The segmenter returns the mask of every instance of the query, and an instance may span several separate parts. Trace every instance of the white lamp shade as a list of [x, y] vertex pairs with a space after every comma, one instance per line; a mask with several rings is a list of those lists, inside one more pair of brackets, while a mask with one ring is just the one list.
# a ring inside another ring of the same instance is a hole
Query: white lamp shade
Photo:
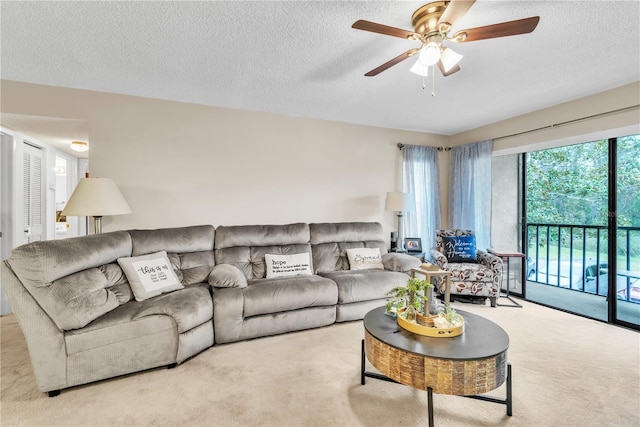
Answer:
[[386, 210], [402, 212], [413, 211], [414, 209], [414, 198], [411, 193], [395, 192], [388, 192], [386, 198], [386, 204], [385, 208]]
[[63, 210], [62, 214], [68, 216], [103, 216], [125, 214], [131, 213], [131, 209], [123, 197], [115, 183], [112, 179], [106, 178], [82, 178], [66, 204]]
[[442, 63], [443, 67], [445, 71], [449, 71], [453, 67], [462, 59], [463, 55], [459, 54], [451, 49], [447, 47], [443, 51], [440, 59]]
[[426, 77], [428, 76], [428, 72], [429, 66], [425, 64], [418, 58], [418, 59], [415, 63], [410, 69], [410, 71], [416, 74], [421, 76]]
[[432, 41], [426, 44], [421, 50], [419, 54], [419, 60], [428, 66], [436, 64], [439, 61], [441, 52], [440, 53], [440, 48], [437, 43]]

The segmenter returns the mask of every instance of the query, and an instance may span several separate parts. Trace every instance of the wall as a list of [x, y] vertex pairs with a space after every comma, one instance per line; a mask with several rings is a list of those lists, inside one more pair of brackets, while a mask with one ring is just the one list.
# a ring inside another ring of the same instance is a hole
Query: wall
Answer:
[[[640, 104], [640, 82], [451, 136], [434, 135], [261, 113], [47, 86], [2, 80], [2, 113], [86, 120], [89, 124], [92, 176], [114, 177], [133, 210], [134, 214], [104, 219], [104, 231], [120, 228], [169, 226], [202, 223], [220, 224], [279, 223], [294, 221], [329, 221], [380, 220], [387, 229], [395, 229], [393, 213], [384, 211], [384, 194], [400, 188], [400, 153], [396, 146], [398, 142], [436, 146], [452, 146], [494, 138], [494, 155], [501, 155], [590, 140], [590, 136], [601, 134], [611, 137], [612, 130], [629, 133], [640, 132], [639, 109], [601, 116], [508, 138], [503, 136], [597, 115], [605, 112]], [[446, 228], [449, 158], [449, 152], [440, 152], [441, 204], [443, 224]]]
[[229, 225], [236, 224], [341, 221], [381, 221], [387, 231], [395, 228], [393, 213], [383, 211], [386, 192], [400, 189], [400, 153], [397, 143], [445, 146], [448, 138], [443, 136], [354, 125], [349, 124], [135, 97], [6, 81], [2, 81], [2, 111], [8, 113], [87, 120], [89, 128], [91, 176], [114, 178], [132, 209], [133, 214], [103, 218], [103, 229], [149, 228], [198, 224]]
[[518, 167], [519, 159], [517, 154], [497, 157], [492, 158], [492, 186], [491, 191], [492, 199], [491, 244], [495, 249], [510, 251], [517, 251], [520, 249], [519, 245], [521, 232], [518, 221], [519, 217], [519, 195], [518, 186], [519, 180]]

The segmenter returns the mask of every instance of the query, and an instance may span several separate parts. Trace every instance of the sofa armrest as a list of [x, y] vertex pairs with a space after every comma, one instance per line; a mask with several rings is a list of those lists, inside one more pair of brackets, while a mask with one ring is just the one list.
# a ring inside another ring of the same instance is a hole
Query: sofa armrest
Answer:
[[477, 256], [478, 262], [488, 267], [493, 271], [495, 275], [500, 276], [502, 275], [503, 262], [501, 258], [495, 255], [481, 250], [477, 250]]
[[435, 248], [433, 248], [429, 251], [431, 256], [435, 261], [441, 270], [446, 270], [448, 265], [448, 261], [446, 257], [439, 251]]
[[245, 288], [247, 285], [247, 280], [241, 270], [230, 264], [220, 264], [215, 266], [209, 275], [208, 282], [213, 288]]
[[215, 342], [218, 344], [239, 341], [244, 320], [244, 288], [213, 288], [213, 308], [214, 332]]
[[46, 314], [17, 277], [6, 262], [0, 261], [0, 265], [2, 284], [2, 289], [6, 294], [12, 309], [19, 322], [25, 338], [39, 389], [44, 392], [62, 389], [67, 387], [67, 359], [65, 337], [63, 332], [59, 330], [51, 318]]
[[382, 260], [385, 270], [409, 273], [412, 268], [417, 268], [421, 266], [421, 261], [417, 258], [413, 256], [405, 254], [399, 253], [387, 253], [382, 256]]

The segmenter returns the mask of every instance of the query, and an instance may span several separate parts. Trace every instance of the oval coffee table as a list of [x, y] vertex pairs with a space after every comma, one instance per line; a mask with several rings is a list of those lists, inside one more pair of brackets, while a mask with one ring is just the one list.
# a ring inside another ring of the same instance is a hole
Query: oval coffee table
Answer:
[[[385, 307], [381, 307], [368, 312], [364, 318], [365, 338], [362, 342], [361, 361], [361, 384], [365, 385], [365, 377], [369, 377], [398, 383], [428, 391], [428, 404], [429, 426], [433, 426], [433, 393], [456, 395], [507, 405], [507, 415], [512, 416], [511, 366], [507, 361], [507, 352], [509, 345], [509, 337], [500, 326], [480, 316], [460, 310], [456, 311], [465, 319], [464, 331], [462, 335], [455, 337], [440, 338], [417, 335], [402, 328], [398, 325], [395, 318], [384, 314]], [[507, 381], [506, 399], [478, 395], [495, 389]], [[365, 371], [365, 354], [370, 363], [384, 375]]]

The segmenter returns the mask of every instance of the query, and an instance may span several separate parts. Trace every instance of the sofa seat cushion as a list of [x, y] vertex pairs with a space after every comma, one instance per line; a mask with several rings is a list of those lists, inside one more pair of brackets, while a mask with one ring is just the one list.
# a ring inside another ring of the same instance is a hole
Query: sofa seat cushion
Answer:
[[170, 316], [148, 316], [134, 320], [134, 317], [139, 310], [142, 303], [132, 301], [121, 306], [92, 322], [83, 328], [65, 332], [66, 354], [71, 355], [112, 345], [117, 343], [130, 341], [133, 347], [139, 338], [156, 334], [160, 334], [168, 330], [176, 330], [176, 324]]
[[323, 277], [314, 275], [267, 279], [259, 279], [249, 280], [247, 288], [243, 288], [244, 304], [244, 318], [259, 315], [277, 313], [311, 307], [334, 305], [338, 302], [338, 292], [335, 282]]
[[482, 264], [468, 263], [448, 263], [447, 270], [452, 273], [451, 282], [461, 281], [488, 282], [492, 282], [494, 274], [490, 268]]
[[178, 332], [183, 333], [212, 319], [213, 315], [213, 304], [208, 285], [203, 284], [201, 285], [193, 285], [184, 289], [159, 296], [145, 301], [141, 305], [139, 311], [134, 315], [133, 321], [146, 316], [159, 315], [165, 315], [169, 316], [176, 322]]
[[134, 340], [140, 337], [151, 335], [172, 329], [179, 333], [188, 331], [212, 319], [213, 315], [213, 305], [207, 284], [191, 286], [187, 288], [140, 302], [132, 301], [119, 307], [87, 325], [83, 328], [67, 332], [65, 336], [68, 355], [128, 340]]
[[331, 279], [337, 284], [338, 290], [338, 304], [344, 304], [379, 299], [387, 297], [386, 293], [395, 287], [407, 285], [408, 275], [404, 273], [384, 270], [373, 270], [342, 271], [319, 273], [324, 277]]

